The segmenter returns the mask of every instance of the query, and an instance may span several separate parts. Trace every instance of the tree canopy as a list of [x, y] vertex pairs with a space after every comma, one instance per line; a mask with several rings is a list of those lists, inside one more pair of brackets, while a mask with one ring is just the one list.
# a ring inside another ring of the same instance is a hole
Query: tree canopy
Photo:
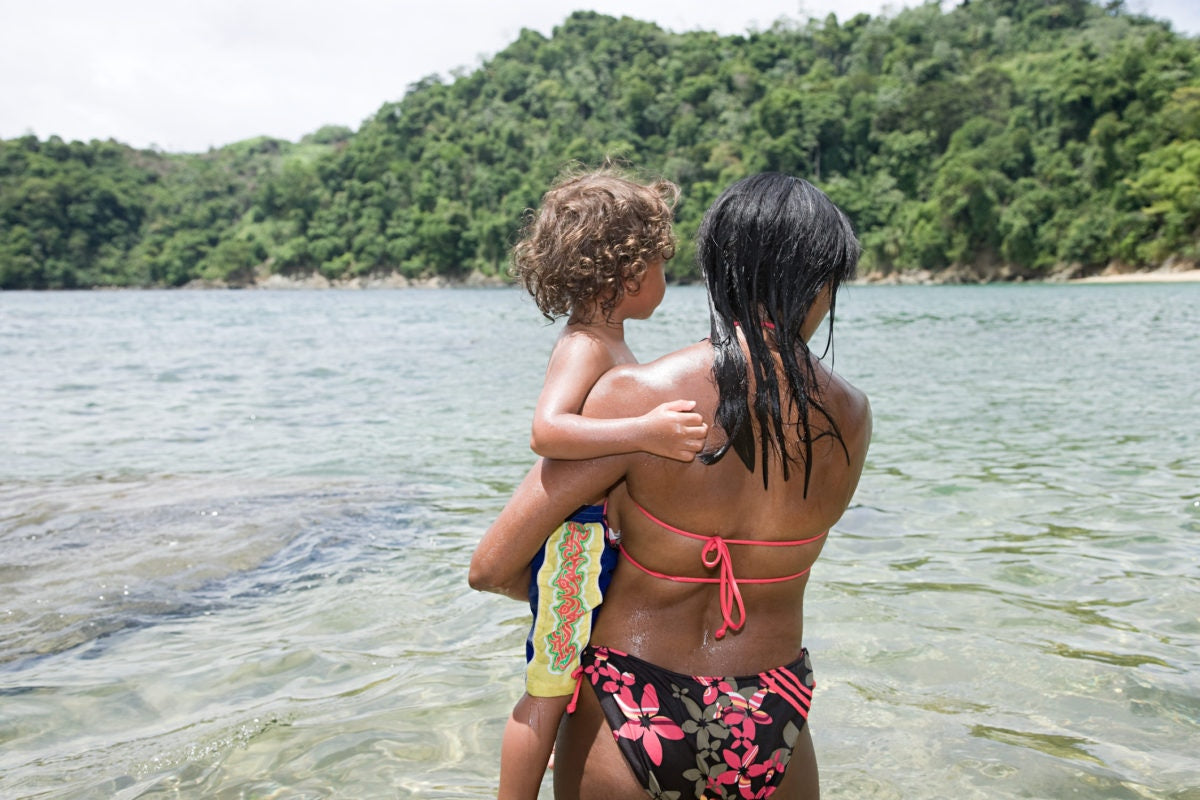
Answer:
[[1101, 6], [1081, 0], [968, 0], [947, 12], [935, 1], [888, 17], [825, 17], [730, 37], [704, 32], [669, 33], [648, 22], [584, 12], [573, 13], [548, 37], [529, 30], [477, 69], [426, 77], [364, 122], [359, 129], [325, 127], [298, 143], [256, 138], [197, 155], [139, 151], [111, 141], [86, 143], [24, 137], [0, 142], [0, 288], [181, 285], [198, 278], [240, 285], [269, 273], [322, 274], [331, 279], [395, 272], [408, 276], [505, 275], [509, 249], [523, 218], [566, 164], [623, 158], [643, 174], [665, 176], [683, 187], [676, 215], [681, 248], [668, 268], [675, 279], [695, 278], [692, 240], [703, 212], [723, 187], [753, 171], [776, 170], [803, 176], [824, 189], [850, 216], [864, 244], [862, 270], [884, 272], [985, 266], [1034, 277], [1065, 265], [1150, 267], [1171, 258], [1200, 261], [1200, 42], [1111, 2]]

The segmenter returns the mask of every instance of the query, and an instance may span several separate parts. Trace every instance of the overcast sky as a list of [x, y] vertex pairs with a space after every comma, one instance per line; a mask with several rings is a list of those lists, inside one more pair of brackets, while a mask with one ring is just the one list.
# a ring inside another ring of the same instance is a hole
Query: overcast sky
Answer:
[[[196, 152], [263, 134], [294, 141], [328, 123], [356, 128], [385, 102], [401, 99], [408, 85], [434, 72], [448, 78], [453, 68], [471, 69], [509, 44], [524, 27], [548, 34], [576, 7], [652, 21], [669, 30], [713, 30], [727, 34], [767, 28], [780, 17], [802, 20], [835, 12], [842, 22], [859, 12], [890, 15], [906, 4], [873, 0], [540, 0], [506, 3], [495, 0], [335, 0], [0, 0], [0, 138], [58, 135], [67, 140], [113, 139], [138, 147], [153, 147], [172, 152]], [[1172, 21], [1176, 32], [1200, 34], [1200, 0], [1127, 0], [1127, 8]]]

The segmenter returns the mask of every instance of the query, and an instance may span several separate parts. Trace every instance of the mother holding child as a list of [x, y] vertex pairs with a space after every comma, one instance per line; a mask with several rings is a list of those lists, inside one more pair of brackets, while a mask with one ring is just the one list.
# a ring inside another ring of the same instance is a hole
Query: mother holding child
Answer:
[[[634, 445], [636, 451], [578, 460], [543, 458], [530, 471], [476, 549], [469, 574], [472, 587], [524, 599], [530, 596], [530, 564], [540, 554], [549, 534], [581, 508], [601, 502], [606, 554], [618, 562], [570, 678], [575, 697], [557, 735], [554, 794], [560, 798], [820, 797], [817, 766], [807, 721], [815, 681], [803, 640], [803, 598], [811, 569], [831, 529], [850, 503], [864, 464], [872, 427], [868, 400], [811, 352], [808, 341], [828, 315], [831, 338], [838, 288], [855, 271], [859, 248], [848, 219], [819, 189], [798, 178], [768, 172], [741, 180], [723, 193], [706, 213], [696, 247], [709, 299], [711, 337], [644, 365], [623, 359], [578, 394], [579, 408], [560, 409], [596, 421], [658, 420], [682, 446]], [[518, 707], [506, 731], [501, 793], [521, 782], [506, 778], [514, 727], [546, 725]], [[644, 294], [644, 273], [620, 279], [617, 301]], [[545, 763], [536, 750], [525, 768], [534, 797]], [[654, 297], [646, 316], [661, 299], [661, 261], [649, 266]]]

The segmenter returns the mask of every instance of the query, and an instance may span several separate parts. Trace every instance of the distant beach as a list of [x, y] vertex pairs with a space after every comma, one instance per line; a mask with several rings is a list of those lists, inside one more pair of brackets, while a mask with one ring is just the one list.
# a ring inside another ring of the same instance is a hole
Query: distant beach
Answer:
[[[912, 270], [888, 273], [870, 273], [860, 276], [854, 283], [869, 285], [922, 285], [1024, 282], [1079, 283], [1157, 283], [1200, 282], [1200, 268], [1179, 270], [1165, 267], [1160, 269], [1129, 272], [1119, 272], [1110, 268], [1099, 274], [1082, 277], [1069, 277], [1062, 273], [1037, 277], [1011, 274], [1002, 270], [993, 273], [951, 268], [940, 273], [927, 270]], [[390, 273], [330, 280], [318, 272], [291, 275], [261, 274], [250, 284], [228, 284], [222, 281], [193, 280], [182, 289], [222, 289], [235, 288], [277, 290], [301, 289], [377, 289], [423, 288], [428, 289], [501, 287], [514, 285], [499, 275], [486, 275], [476, 271], [461, 277], [433, 276], [410, 278], [398, 273]]]
[[1073, 279], [1070, 283], [1149, 283], [1200, 282], [1200, 268], [1181, 271], [1159, 270], [1148, 272], [1137, 272], [1121, 274], [1104, 274], [1083, 278]]

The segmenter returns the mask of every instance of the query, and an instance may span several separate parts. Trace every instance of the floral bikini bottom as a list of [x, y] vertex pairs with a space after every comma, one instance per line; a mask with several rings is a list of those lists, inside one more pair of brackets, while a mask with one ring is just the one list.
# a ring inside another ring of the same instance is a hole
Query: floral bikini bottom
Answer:
[[582, 655], [582, 675], [593, 687], [619, 749], [637, 777], [652, 797], [675, 800], [688, 797], [767, 798], [778, 788], [808, 714], [814, 683], [807, 650], [792, 664], [747, 677], [699, 677], [675, 673], [611, 648], [587, 646]]

